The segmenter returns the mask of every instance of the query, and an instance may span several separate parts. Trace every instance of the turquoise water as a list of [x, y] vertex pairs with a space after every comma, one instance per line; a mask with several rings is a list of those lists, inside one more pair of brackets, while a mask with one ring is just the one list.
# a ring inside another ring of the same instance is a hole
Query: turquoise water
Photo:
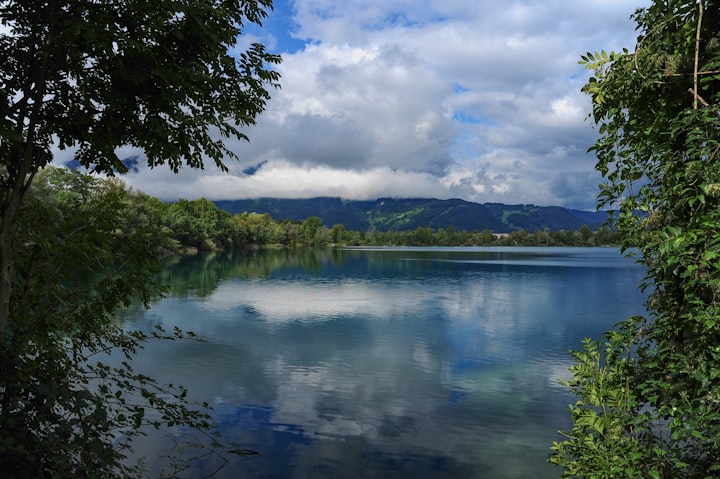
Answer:
[[[545, 463], [551, 442], [558, 439], [557, 431], [568, 426], [567, 404], [573, 400], [558, 383], [570, 364], [568, 349], [577, 348], [584, 336], [596, 337], [626, 316], [643, 312], [643, 298], [636, 288], [644, 271], [611, 248], [381, 248], [367, 249], [289, 251], [259, 251], [175, 259], [165, 269], [173, 293], [130, 323], [132, 327], [149, 328], [155, 324], [193, 330], [207, 342], [155, 342], [138, 356], [135, 367], [165, 382], [187, 385], [193, 398], [211, 403], [224, 437], [261, 454], [231, 460], [215, 477], [310, 478], [397, 477], [430, 478], [558, 478], [561, 471]], [[141, 452], [152, 458], [169, 445], [162, 437], [152, 437], [141, 444]], [[212, 470], [215, 463], [210, 459], [198, 462], [190, 477]]]

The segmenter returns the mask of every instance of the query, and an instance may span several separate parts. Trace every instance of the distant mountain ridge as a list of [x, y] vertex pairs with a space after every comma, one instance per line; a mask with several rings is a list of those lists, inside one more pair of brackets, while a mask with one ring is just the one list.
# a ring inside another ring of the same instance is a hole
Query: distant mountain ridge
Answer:
[[480, 204], [459, 199], [444, 200], [427, 198], [381, 198], [369, 201], [349, 200], [332, 197], [317, 197], [308, 199], [263, 198], [240, 200], [222, 200], [213, 202], [220, 208], [232, 214], [250, 212], [270, 214], [274, 219], [303, 220], [311, 216], [318, 216], [326, 227], [331, 227], [336, 224], [342, 224], [347, 230], [364, 231], [374, 228], [379, 231], [408, 231], [423, 227], [435, 229], [451, 227], [458, 231], [489, 230], [496, 233], [508, 233], [518, 230], [534, 231], [547, 229], [551, 231], [566, 230], [576, 230], [585, 224], [594, 230], [606, 222], [607, 213], [574, 210], [556, 206], [508, 205], [497, 203]]

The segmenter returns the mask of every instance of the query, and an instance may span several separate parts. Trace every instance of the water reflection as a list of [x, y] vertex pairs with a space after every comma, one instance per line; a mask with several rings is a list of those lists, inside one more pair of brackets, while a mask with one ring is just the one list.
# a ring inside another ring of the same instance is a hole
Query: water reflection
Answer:
[[550, 442], [567, 422], [567, 394], [555, 385], [568, 366], [567, 349], [577, 347], [584, 336], [596, 336], [627, 315], [642, 312], [642, 299], [635, 288], [643, 272], [610, 249], [432, 249], [258, 251], [174, 260], [165, 271], [175, 294], [155, 306], [133, 324], [143, 328], [155, 323], [195, 330], [209, 342], [160, 344], [138, 357], [137, 366], [158, 377], [188, 386], [196, 398], [212, 402], [225, 436], [263, 454], [237, 461], [222, 470], [221, 477], [425, 477], [484, 478], [560, 477], [558, 471], [545, 464]]

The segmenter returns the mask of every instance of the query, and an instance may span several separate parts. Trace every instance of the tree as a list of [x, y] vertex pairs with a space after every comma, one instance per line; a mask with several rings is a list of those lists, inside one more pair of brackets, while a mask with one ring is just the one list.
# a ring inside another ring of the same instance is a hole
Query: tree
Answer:
[[272, 0], [235, 0], [159, 1], [125, 0], [119, 2], [33, 1], [1, 0], [0, 22], [9, 33], [0, 33], [0, 45], [4, 58], [0, 66], [0, 118], [0, 335], [8, 326], [11, 299], [17, 214], [23, 198], [38, 170], [53, 160], [53, 147], [74, 150], [76, 159], [85, 168], [110, 175], [128, 171], [115, 150], [124, 145], [143, 149], [150, 167], [166, 164], [175, 172], [183, 165], [201, 169], [208, 160], [225, 170], [225, 161], [236, 155], [223, 144], [226, 137], [247, 138], [240, 128], [253, 124], [269, 97], [269, 88], [276, 86], [280, 75], [269, 67], [281, 59], [265, 51], [262, 45], [255, 43], [235, 58], [230, 54], [247, 23], [261, 23]]
[[[23, 246], [17, 250], [15, 275], [16, 295], [12, 304], [13, 323], [0, 346], [0, 460], [5, 476], [11, 478], [42, 477], [137, 477], [140, 471], [123, 461], [134, 436], [142, 433], [142, 427], [178, 423], [194, 426], [205, 434], [209, 433], [209, 415], [182, 401], [184, 390], [164, 387], [151, 379], [133, 371], [129, 363], [111, 367], [103, 362], [109, 350], [116, 349], [129, 358], [149, 336], [140, 332], [126, 332], [115, 316], [118, 309], [129, 306], [134, 298], [145, 306], [162, 291], [157, 279], [159, 256], [154, 252], [162, 235], [153, 224], [136, 225], [131, 232], [124, 227], [129, 222], [126, 192], [111, 180], [103, 181], [75, 172], [47, 167], [38, 174], [21, 207], [17, 238]], [[145, 412], [151, 409], [158, 411], [156, 418]]]
[[330, 232], [330, 238], [332, 243], [337, 245], [343, 243], [346, 237], [346, 230], [343, 224], [334, 224]]
[[578, 231], [581, 237], [584, 244], [588, 244], [588, 242], [592, 239], [593, 235], [593, 233], [591, 229], [588, 225], [582, 225]]
[[551, 461], [565, 467], [565, 477], [604, 477], [703, 478], [720, 476], [720, 445], [717, 440], [720, 435], [720, 297], [720, 109], [720, 4], [714, 0], [659, 0], [633, 14], [640, 34], [635, 51], [588, 53], [581, 61], [595, 73], [584, 88], [593, 100], [592, 116], [602, 135], [591, 149], [597, 156], [597, 168], [607, 180], [601, 185], [600, 206], [615, 209], [617, 228], [623, 251], [637, 254], [638, 261], [646, 267], [647, 275], [640, 287], [648, 292], [647, 315], [627, 318], [602, 341], [587, 341], [584, 348], [573, 353], [577, 361], [569, 385], [581, 398], [570, 410], [574, 424], [565, 441], [554, 444]]
[[[281, 60], [258, 43], [234, 55], [238, 37], [249, 23], [261, 24], [272, 0], [123, 0], [112, 2], [0, 0], [0, 90], [0, 265], [0, 462], [9, 477], [114, 477], [129, 474], [122, 462], [124, 446], [115, 442], [118, 430], [130, 439], [146, 421], [143, 407], [160, 406], [162, 423], [204, 426], [208, 418], [166, 398], [182, 399], [183, 392], [161, 391], [151, 379], [132, 373], [129, 367], [110, 369], [99, 363], [88, 365], [89, 356], [117, 347], [130, 358], [146, 336], [121, 330], [112, 318], [118, 309], [136, 299], [146, 305], [159, 291], [153, 276], [163, 232], [153, 227], [128, 227], [127, 200], [113, 183], [101, 183], [85, 177], [42, 174], [57, 149], [72, 151], [78, 164], [96, 173], [112, 176], [128, 170], [115, 151], [122, 146], [142, 149], [150, 167], [166, 165], [175, 173], [183, 166], [202, 169], [207, 161], [224, 170], [226, 161], [236, 156], [224, 143], [228, 137], [247, 139], [242, 129], [253, 124], [280, 78], [272, 66]], [[43, 181], [33, 192], [32, 184], [38, 177]]]
[[324, 229], [321, 218], [315, 216], [310, 216], [301, 222], [298, 229], [298, 234], [300, 242], [303, 246], [316, 246], [324, 242]]
[[176, 240], [182, 245], [197, 248], [201, 250], [214, 250], [232, 246], [233, 227], [230, 214], [221, 210], [212, 202], [204, 198], [190, 201], [182, 199], [168, 206], [167, 225]]

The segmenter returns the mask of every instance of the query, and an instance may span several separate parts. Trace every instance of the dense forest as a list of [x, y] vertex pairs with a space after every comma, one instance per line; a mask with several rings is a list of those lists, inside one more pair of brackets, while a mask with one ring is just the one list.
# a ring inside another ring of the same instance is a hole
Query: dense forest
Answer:
[[246, 212], [231, 214], [218, 208], [212, 201], [203, 198], [195, 200], [182, 199], [173, 203], [166, 203], [144, 193], [130, 190], [117, 178], [102, 179], [86, 175], [76, 170], [48, 167], [40, 177], [37, 188], [55, 196], [61, 202], [79, 202], [91, 192], [111, 188], [122, 191], [127, 208], [127, 229], [149, 226], [159, 229], [163, 234], [158, 240], [158, 247], [170, 253], [204, 251], [257, 246], [300, 247], [337, 245], [342, 246], [470, 246], [489, 245], [512, 246], [589, 246], [614, 244], [616, 234], [605, 225], [595, 231], [585, 225], [575, 231], [567, 230], [551, 231], [547, 229], [531, 232], [520, 230], [504, 234], [496, 234], [489, 230], [475, 231], [422, 227], [409, 231], [380, 231], [372, 228], [366, 231], [348, 230], [340, 223], [327, 228], [317, 216], [310, 216], [303, 220], [276, 219], [265, 213]]

